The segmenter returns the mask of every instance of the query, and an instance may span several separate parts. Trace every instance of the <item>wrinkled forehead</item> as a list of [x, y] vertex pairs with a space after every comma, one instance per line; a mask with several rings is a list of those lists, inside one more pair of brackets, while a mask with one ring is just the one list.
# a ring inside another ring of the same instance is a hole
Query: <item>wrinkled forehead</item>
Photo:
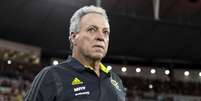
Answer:
[[85, 15], [81, 17], [80, 22], [80, 27], [87, 27], [93, 25], [97, 26], [101, 28], [105, 28], [109, 29], [110, 26], [109, 25], [108, 19], [104, 16], [98, 13], [87, 13], [89, 14], [85, 14]]

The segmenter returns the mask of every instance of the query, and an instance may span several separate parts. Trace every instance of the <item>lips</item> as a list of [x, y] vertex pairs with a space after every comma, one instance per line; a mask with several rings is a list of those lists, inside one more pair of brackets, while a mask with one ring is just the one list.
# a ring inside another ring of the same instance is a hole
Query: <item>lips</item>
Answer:
[[104, 46], [100, 45], [94, 45], [93, 47], [101, 48], [104, 49]]

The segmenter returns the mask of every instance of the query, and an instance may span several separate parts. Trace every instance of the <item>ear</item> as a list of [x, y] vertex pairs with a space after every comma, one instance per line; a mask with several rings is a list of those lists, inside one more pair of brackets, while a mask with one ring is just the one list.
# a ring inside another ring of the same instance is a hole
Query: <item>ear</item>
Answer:
[[72, 43], [74, 46], [76, 43], [76, 39], [78, 35], [76, 34], [78, 33], [72, 32], [71, 31], [69, 38], [69, 39]]

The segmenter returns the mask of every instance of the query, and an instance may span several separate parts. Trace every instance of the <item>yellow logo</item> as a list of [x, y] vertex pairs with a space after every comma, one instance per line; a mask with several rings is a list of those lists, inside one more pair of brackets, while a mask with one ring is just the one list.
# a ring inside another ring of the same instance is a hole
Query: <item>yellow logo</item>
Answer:
[[72, 82], [72, 86], [73, 85], [83, 84], [83, 82], [77, 78], [74, 78]]

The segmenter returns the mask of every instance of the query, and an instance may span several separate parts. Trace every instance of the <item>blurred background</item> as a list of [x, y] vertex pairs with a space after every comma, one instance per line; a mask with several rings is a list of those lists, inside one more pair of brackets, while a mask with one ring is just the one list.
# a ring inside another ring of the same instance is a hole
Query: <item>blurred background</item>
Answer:
[[111, 29], [110, 44], [109, 52], [103, 61], [107, 66], [108, 69], [117, 72], [122, 79], [124, 84], [127, 98], [126, 101], [201, 101], [201, 0], [1, 0], [0, 3], [0, 101], [23, 101], [23, 97], [30, 85], [33, 79], [40, 70], [46, 66], [51, 65], [56, 65], [66, 60], [66, 59], [71, 53], [69, 47], [68, 34], [69, 20], [75, 10], [85, 5], [96, 5], [101, 6], [106, 9], [108, 15], [110, 20]]

